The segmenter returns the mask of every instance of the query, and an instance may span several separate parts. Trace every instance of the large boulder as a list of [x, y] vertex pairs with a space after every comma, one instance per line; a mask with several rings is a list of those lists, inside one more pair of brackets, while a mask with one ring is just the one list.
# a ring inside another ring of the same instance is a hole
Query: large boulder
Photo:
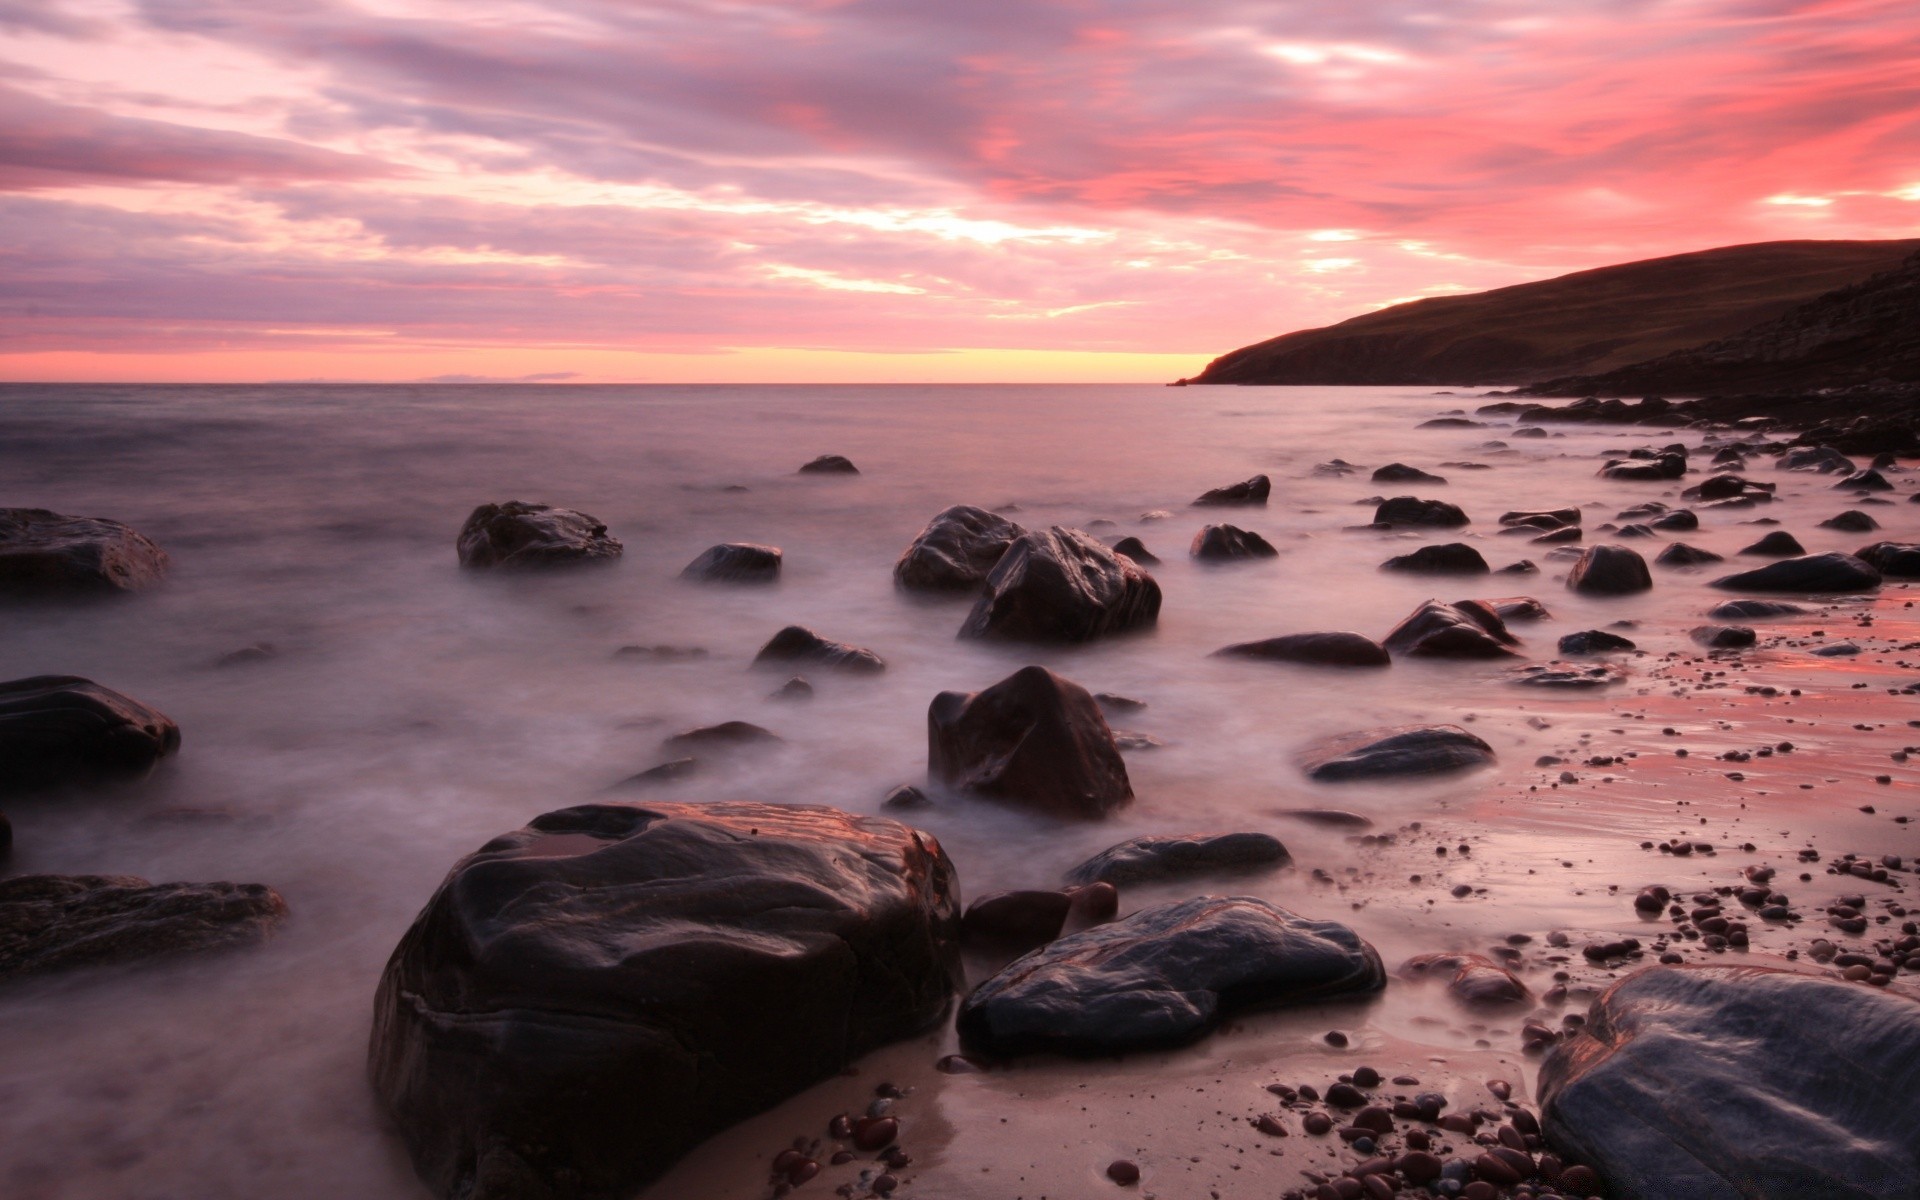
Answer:
[[1465, 543], [1448, 543], [1423, 546], [1408, 554], [1392, 557], [1381, 564], [1381, 569], [1401, 572], [1439, 574], [1485, 574], [1490, 572], [1490, 567], [1477, 549]]
[[1376, 667], [1390, 665], [1391, 659], [1384, 647], [1359, 633], [1340, 631], [1289, 634], [1254, 642], [1233, 644], [1214, 652], [1217, 657], [1240, 657], [1268, 661], [1290, 662], [1316, 665]]
[[1620, 595], [1649, 590], [1652, 586], [1651, 575], [1645, 560], [1638, 552], [1625, 547], [1610, 545], [1589, 546], [1570, 570], [1567, 579], [1568, 588], [1588, 595]]
[[1206, 1034], [1228, 1015], [1249, 1008], [1311, 1002], [1378, 991], [1386, 980], [1377, 952], [1349, 928], [1334, 922], [1307, 920], [1253, 897], [1204, 897], [1142, 909], [1123, 919], [1062, 938], [1019, 959], [977, 987], [961, 1005], [956, 1024], [964, 1046], [990, 1055], [1050, 1051], [1074, 1054], [1108, 1054], [1188, 1043]]
[[1807, 593], [1832, 593], [1870, 590], [1879, 587], [1882, 581], [1880, 572], [1859, 558], [1845, 553], [1832, 552], [1779, 561], [1757, 569], [1722, 577], [1712, 581], [1712, 586], [1726, 590], [1747, 591]]
[[906, 549], [893, 567], [895, 584], [902, 589], [935, 592], [969, 592], [979, 587], [1010, 544], [1027, 532], [1023, 527], [987, 510], [960, 504], [935, 515]]
[[1920, 578], [1920, 544], [1883, 541], [1865, 546], [1857, 552], [1856, 557], [1886, 577], [1895, 578]]
[[1451, 773], [1491, 765], [1495, 760], [1494, 751], [1486, 742], [1456, 725], [1413, 725], [1372, 729], [1324, 738], [1301, 751], [1299, 762], [1309, 777], [1322, 782], [1342, 782]]
[[517, 501], [484, 505], [477, 507], [465, 522], [456, 540], [460, 565], [471, 568], [504, 567], [535, 567], [610, 560], [622, 554], [623, 544], [609, 534], [606, 525], [590, 515], [573, 510]]
[[18, 791], [67, 783], [81, 783], [144, 772], [180, 746], [180, 730], [170, 718], [138, 701], [89, 680], [71, 676], [37, 676], [0, 683], [0, 792]]
[[1412, 496], [1398, 496], [1383, 501], [1375, 509], [1374, 524], [1427, 526], [1447, 528], [1464, 526], [1469, 523], [1469, 518], [1459, 506], [1444, 501], [1423, 499]]
[[1103, 817], [1134, 799], [1126, 768], [1098, 702], [1084, 688], [1040, 666], [1028, 666], [978, 693], [942, 692], [935, 697], [928, 710], [928, 774], [958, 788], [1055, 815], [1089, 818]]
[[1518, 642], [1490, 606], [1450, 604], [1428, 599], [1395, 627], [1384, 640], [1385, 649], [1396, 655], [1420, 657], [1496, 658], [1517, 654], [1513, 648]]
[[892, 821], [808, 805], [665, 804], [581, 806], [550, 812], [458, 861], [399, 943], [379, 983], [369, 1055], [371, 1081], [406, 1143], [417, 1171], [438, 1195], [463, 1200], [628, 1196], [705, 1137], [840, 1071], [861, 1054], [935, 1025], [948, 1007], [956, 961], [958, 915], [952, 866], [934, 838]]
[[1197, 506], [1263, 506], [1267, 503], [1272, 483], [1267, 475], [1259, 474], [1245, 481], [1213, 489], [1204, 493], [1192, 503]]
[[27, 875], [0, 881], [0, 980], [83, 965], [120, 963], [166, 955], [255, 943], [267, 938], [286, 916], [287, 906], [279, 894], [265, 885], [223, 882], [150, 884], [146, 879], [123, 876]]
[[158, 584], [168, 572], [169, 557], [152, 539], [121, 523], [107, 519], [67, 516], [38, 508], [0, 508], [0, 595], [30, 596], [130, 592]]
[[753, 666], [787, 669], [796, 665], [855, 674], [872, 674], [885, 670], [885, 662], [879, 655], [870, 650], [826, 639], [806, 627], [794, 625], [781, 629], [761, 648], [753, 661]]
[[1556, 1048], [1542, 1065], [1538, 1093], [1546, 1138], [1570, 1157], [1598, 1168], [1615, 1200], [1912, 1200], [1920, 1187], [1920, 1004], [1905, 996], [1831, 978], [1748, 966], [1682, 966], [1643, 969], [1613, 985], [1594, 1002], [1582, 1030]]
[[1069, 870], [1063, 879], [1068, 885], [1081, 886], [1102, 882], [1118, 885], [1161, 881], [1196, 875], [1284, 866], [1292, 860], [1284, 845], [1271, 835], [1255, 832], [1219, 834], [1161, 835], [1138, 837], [1108, 848]]
[[1031, 531], [1012, 542], [986, 580], [986, 592], [980, 597], [961, 628], [959, 637], [1047, 642], [1082, 642], [1155, 624], [1162, 601], [1158, 582], [1132, 559], [1116, 554], [1085, 532], [1056, 526], [1046, 531]]
[[682, 578], [715, 583], [771, 583], [778, 580], [782, 563], [782, 551], [776, 547], [746, 543], [726, 543], [711, 547], [686, 566], [681, 573]]
[[1203, 526], [1196, 534], [1190, 546], [1190, 556], [1205, 561], [1222, 561], [1276, 557], [1278, 552], [1267, 540], [1257, 533], [1228, 524]]

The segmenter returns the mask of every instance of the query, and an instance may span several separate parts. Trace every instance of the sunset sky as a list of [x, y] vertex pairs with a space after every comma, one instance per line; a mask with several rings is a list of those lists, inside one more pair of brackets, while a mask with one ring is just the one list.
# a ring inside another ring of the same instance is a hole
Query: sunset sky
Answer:
[[21, 380], [542, 379], [593, 381], [1169, 380], [1240, 344], [1421, 296], [1473, 290], [1667, 253], [1776, 238], [1883, 238], [1920, 236], [1920, 4], [1773, 0], [1267, 0], [654, 0], [0, 0], [0, 378]]

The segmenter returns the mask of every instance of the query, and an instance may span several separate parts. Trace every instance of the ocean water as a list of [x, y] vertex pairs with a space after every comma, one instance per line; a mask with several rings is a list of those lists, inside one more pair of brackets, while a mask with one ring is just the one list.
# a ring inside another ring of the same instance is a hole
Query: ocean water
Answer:
[[[1502, 682], [1497, 664], [1414, 663], [1352, 674], [1212, 659], [1218, 646], [1294, 631], [1352, 629], [1379, 638], [1423, 598], [1540, 594], [1555, 614], [1548, 628], [1520, 630], [1541, 659], [1559, 634], [1634, 618], [1654, 655], [1685, 652], [1715, 572], [1661, 576], [1654, 594], [1609, 602], [1570, 594], [1542, 548], [1495, 534], [1503, 510], [1586, 505], [1588, 527], [1680, 487], [1595, 479], [1603, 449], [1673, 441], [1669, 431], [1556, 428], [1554, 436], [1490, 447], [1509, 427], [1416, 429], [1421, 420], [1480, 400], [1423, 389], [1072, 387], [76, 387], [0, 387], [0, 503], [121, 519], [160, 541], [175, 563], [164, 587], [119, 603], [9, 608], [0, 637], [0, 677], [79, 673], [157, 706], [181, 724], [184, 749], [142, 784], [75, 799], [13, 802], [16, 849], [0, 870], [268, 882], [293, 910], [282, 933], [259, 950], [31, 981], [0, 991], [0, 1195], [17, 1198], [424, 1196], [378, 1113], [362, 1069], [373, 991], [385, 956], [454, 859], [540, 812], [596, 798], [612, 782], [664, 759], [662, 737], [733, 718], [770, 727], [786, 744], [695, 777], [658, 797], [816, 803], [873, 813], [892, 786], [924, 781], [926, 703], [941, 689], [980, 689], [1031, 661], [1149, 706], [1113, 722], [1163, 743], [1128, 755], [1138, 802], [1106, 824], [1068, 826], [953, 797], [914, 819], [948, 847], [966, 895], [1050, 883], [1085, 855], [1136, 833], [1252, 828], [1280, 833], [1304, 867], [1356, 862], [1346, 838], [1272, 815], [1283, 807], [1340, 806], [1394, 823], [1481, 810], [1574, 721], [1606, 722], [1656, 690], [1642, 682], [1602, 695], [1546, 696]], [[1007, 647], [955, 640], [970, 601], [926, 600], [893, 589], [890, 565], [930, 516], [959, 502], [1000, 509], [1029, 527], [1058, 524], [1144, 539], [1166, 598], [1157, 630], [1077, 648]], [[1304, 781], [1294, 755], [1320, 734], [1431, 719], [1469, 722], [1515, 769], [1411, 787], [1320, 788]], [[579, 508], [607, 522], [626, 554], [608, 569], [503, 576], [460, 570], [453, 537], [474, 505], [513, 498]], [[1348, 918], [1392, 958], [1445, 940], [1426, 894], [1365, 906], [1314, 891], [1303, 869], [1242, 886], [1313, 914]], [[747, 668], [760, 644], [791, 622], [879, 652], [889, 669], [873, 679], [815, 675], [811, 702], [769, 702], [782, 678]], [[1741, 522], [1780, 515], [1813, 553], [1874, 540], [1815, 527], [1847, 504], [1824, 478], [1754, 468], [1783, 487], [1774, 511], [1723, 514], [1685, 541], [1729, 554], [1764, 532]], [[1639, 841], [1644, 804], [1619, 801], [1479, 814], [1494, 826], [1553, 829], [1557, 853]], [[1378, 562], [1424, 541], [1473, 541], [1496, 567], [1531, 556], [1542, 574], [1461, 580], [1380, 573]], [[683, 583], [681, 566], [718, 541], [768, 542], [786, 552], [777, 586], [729, 589]], [[1459, 502], [1475, 520], [1468, 530], [1391, 536], [1351, 530], [1372, 517], [1364, 498], [1410, 492]], [[1212, 567], [1188, 559], [1187, 544], [1207, 520], [1254, 528], [1280, 548], [1278, 559]], [[1517, 883], [1509, 905], [1468, 920], [1472, 935], [1595, 912]], [[1196, 494], [1262, 472], [1275, 480], [1266, 509], [1194, 510]], [[1443, 488], [1373, 485], [1368, 471], [1396, 460], [1449, 477]], [[825, 452], [851, 457], [858, 477], [800, 477], [794, 468]], [[631, 643], [705, 649], [705, 656], [664, 662], [615, 657]], [[1904, 503], [1874, 510], [1895, 538], [1920, 534]], [[218, 668], [221, 655], [263, 641], [279, 650], [267, 661]], [[1367, 469], [1341, 478], [1312, 470], [1337, 456]]]

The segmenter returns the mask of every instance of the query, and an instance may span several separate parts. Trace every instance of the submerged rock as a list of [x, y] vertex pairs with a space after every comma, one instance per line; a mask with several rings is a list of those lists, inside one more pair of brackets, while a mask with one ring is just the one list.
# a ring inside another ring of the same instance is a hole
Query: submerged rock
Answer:
[[1077, 886], [1102, 882], [1118, 885], [1159, 881], [1220, 872], [1279, 867], [1291, 861], [1288, 851], [1278, 839], [1264, 833], [1246, 832], [1209, 835], [1149, 836], [1132, 839], [1102, 851], [1065, 873], [1064, 882]]
[[948, 508], [932, 518], [897, 561], [894, 568], [895, 585], [907, 590], [939, 592], [969, 592], [979, 587], [1010, 544], [1027, 532], [1023, 527], [983, 508], [961, 505]]
[[1117, 554], [1125, 556], [1142, 565], [1157, 565], [1161, 560], [1147, 549], [1138, 536], [1125, 536], [1114, 542], [1111, 548]]
[[671, 752], [712, 751], [757, 746], [779, 745], [785, 740], [763, 727], [745, 721], [733, 720], [713, 725], [692, 729], [670, 736], [662, 741], [662, 747]]
[[573, 510], [516, 501], [484, 505], [477, 507], [465, 522], [456, 540], [460, 565], [470, 568], [511, 567], [539, 567], [611, 560], [623, 553], [622, 543], [608, 533], [606, 525], [590, 515]]
[[885, 669], [885, 661], [873, 651], [826, 639], [806, 627], [794, 625], [781, 629], [758, 652], [752, 665], [756, 667], [777, 667], [783, 669], [795, 664], [856, 674], [878, 673]]
[[1826, 446], [1795, 447], [1786, 451], [1776, 463], [1778, 469], [1851, 475], [1856, 469], [1855, 463], [1833, 448]]
[[1860, 559], [1848, 554], [1834, 552], [1779, 561], [1764, 567], [1713, 580], [1712, 586], [1726, 590], [1821, 593], [1871, 590], [1880, 586], [1882, 580], [1879, 572]]
[[1381, 564], [1383, 570], [1418, 573], [1464, 574], [1484, 574], [1490, 572], [1490, 567], [1477, 549], [1465, 543], [1450, 543], [1423, 546], [1408, 554], [1394, 557]]
[[1073, 907], [1073, 898], [1063, 891], [1022, 890], [985, 895], [968, 906], [962, 920], [962, 934], [967, 943], [1023, 953], [1059, 938]]
[[1757, 641], [1757, 634], [1750, 627], [1721, 625], [1703, 625], [1690, 630], [1690, 637], [1697, 643], [1710, 649], [1741, 649], [1753, 647]]
[[1196, 534], [1190, 546], [1190, 556], [1201, 560], [1214, 561], [1275, 557], [1278, 552], [1267, 540], [1257, 533], [1226, 524], [1204, 526]]
[[1612, 460], [1603, 465], [1599, 473], [1604, 478], [1623, 481], [1663, 481], [1680, 479], [1686, 472], [1688, 459], [1682, 454], [1668, 453], [1649, 460]]
[[958, 788], [1060, 816], [1088, 818], [1103, 817], [1134, 799], [1126, 768], [1100, 706], [1084, 688], [1041, 667], [1029, 666], [978, 693], [941, 692], [928, 709], [928, 774]]
[[39, 596], [138, 591], [161, 583], [169, 570], [169, 556], [149, 538], [121, 522], [97, 518], [67, 516], [40, 508], [0, 508], [0, 595]]
[[1766, 534], [1762, 538], [1738, 551], [1742, 555], [1783, 557], [1805, 555], [1805, 549], [1797, 539], [1787, 531], [1776, 530]]
[[1214, 656], [1239, 657], [1270, 661], [1292, 662], [1316, 665], [1376, 667], [1389, 665], [1391, 660], [1385, 648], [1361, 634], [1341, 631], [1284, 635], [1255, 642], [1233, 644], [1214, 652]]
[[1809, 610], [1803, 606], [1787, 602], [1747, 599], [1723, 602], [1708, 611], [1707, 616], [1719, 620], [1748, 620], [1808, 614]]
[[1394, 654], [1419, 657], [1494, 658], [1513, 655], [1517, 640], [1490, 606], [1449, 604], [1429, 599], [1392, 630], [1384, 640], [1385, 648]]
[[1563, 689], [1587, 689], [1607, 686], [1623, 682], [1627, 675], [1619, 668], [1609, 664], [1579, 664], [1551, 661], [1540, 663], [1530, 663], [1510, 669], [1506, 674], [1508, 681], [1518, 685]]
[[1683, 543], [1673, 543], [1662, 550], [1655, 560], [1657, 565], [1672, 568], [1681, 568], [1702, 565], [1724, 561], [1723, 555]]
[[1512, 511], [1502, 514], [1498, 523], [1503, 526], [1554, 529], [1569, 525], [1579, 525], [1582, 521], [1582, 512], [1577, 508], [1570, 507], [1556, 510], [1532, 510]]
[[180, 748], [179, 727], [160, 711], [81, 677], [48, 675], [0, 682], [0, 793], [72, 783], [84, 783], [148, 771], [158, 760]]
[[1446, 478], [1397, 462], [1380, 467], [1372, 473], [1371, 480], [1377, 483], [1398, 483], [1443, 485], [1447, 483]]
[[1450, 725], [1412, 725], [1371, 729], [1325, 738], [1307, 747], [1298, 758], [1303, 769], [1311, 778], [1325, 783], [1448, 773], [1492, 765], [1496, 758], [1489, 744], [1458, 726]]
[[1617, 1200], [1801, 1200], [1903, 1200], [1920, 1194], [1920, 1108], [1911, 1099], [1920, 1082], [1920, 1006], [1909, 997], [1822, 977], [1741, 965], [1645, 968], [1613, 985], [1593, 1003], [1586, 1026], [1554, 1050], [1542, 1065], [1538, 1090], [1543, 1128], [1552, 1146], [1596, 1168]]
[[713, 546], [690, 563], [680, 572], [683, 578], [716, 583], [771, 583], [778, 579], [782, 563], [782, 551], [776, 547], [744, 543], [728, 543]]
[[1869, 514], [1857, 509], [1850, 509], [1819, 523], [1820, 527], [1845, 532], [1870, 532], [1880, 528], [1878, 521]]
[[372, 1082], [427, 1184], [442, 1197], [593, 1197], [630, 1195], [703, 1138], [838, 1072], [863, 1053], [936, 1025], [949, 1004], [958, 959], [954, 870], [934, 838], [893, 821], [811, 806], [715, 803], [580, 806], [546, 814], [458, 861], [397, 947], [379, 983], [369, 1055]]
[[1398, 973], [1404, 977], [1416, 980], [1435, 978], [1443, 979], [1450, 994], [1457, 1000], [1471, 1007], [1485, 1009], [1508, 1008], [1529, 1005], [1534, 1001], [1531, 991], [1514, 973], [1482, 955], [1467, 953], [1431, 953], [1414, 957], [1400, 967]]
[[1204, 493], [1192, 503], [1197, 506], [1264, 506], [1268, 501], [1272, 483], [1267, 475], [1259, 474], [1245, 481], [1210, 490]]
[[1247, 1008], [1310, 1002], [1379, 991], [1386, 979], [1376, 951], [1349, 928], [1334, 922], [1307, 920], [1253, 897], [1203, 897], [1146, 908], [1123, 919], [1062, 938], [1021, 958], [981, 984], [963, 1001], [956, 1024], [964, 1046], [991, 1055], [1044, 1051], [1074, 1054], [1107, 1054], [1185, 1044], [1203, 1036], [1229, 1015]]
[[1152, 576], [1131, 559], [1116, 554], [1086, 533], [1056, 526], [1049, 530], [1029, 532], [1012, 543], [987, 578], [985, 591], [962, 626], [959, 637], [1047, 642], [1083, 642], [1152, 625], [1158, 618], [1162, 592]]
[[1559, 653], [1577, 656], [1633, 650], [1637, 648], [1634, 642], [1624, 637], [1601, 630], [1588, 630], [1565, 635], [1558, 642]]
[[1682, 509], [1667, 512], [1650, 522], [1650, 527], [1654, 530], [1662, 532], [1682, 532], [1698, 530], [1700, 524], [1698, 516], [1689, 510]]
[[1920, 544], [1882, 541], [1864, 547], [1857, 552], [1857, 557], [1884, 576], [1894, 578], [1920, 578]]
[[856, 466], [845, 456], [829, 454], [819, 456], [797, 468], [797, 474], [821, 474], [854, 475], [860, 474]]
[[1592, 595], [1620, 595], [1649, 590], [1653, 584], [1645, 559], [1635, 551], [1621, 546], [1600, 545], [1587, 548], [1570, 571], [1567, 580], [1568, 587], [1580, 593]]
[[1422, 499], [1412, 496], [1399, 496], [1382, 501], [1375, 510], [1374, 524], [1428, 526], [1448, 528], [1467, 525], [1470, 520], [1459, 506], [1443, 501]]
[[26, 875], [0, 881], [0, 980], [79, 966], [125, 962], [166, 955], [256, 943], [270, 935], [288, 913], [284, 898], [266, 885], [223, 882], [150, 884], [146, 879], [123, 876]]

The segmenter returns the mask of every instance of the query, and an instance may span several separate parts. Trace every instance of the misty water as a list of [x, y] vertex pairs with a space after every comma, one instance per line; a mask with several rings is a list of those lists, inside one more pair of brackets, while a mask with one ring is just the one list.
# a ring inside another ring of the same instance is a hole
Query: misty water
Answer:
[[[1642, 836], [1640, 800], [1496, 809], [1492, 793], [1565, 738], [1527, 720], [1601, 719], [1647, 689], [1549, 696], [1502, 682], [1499, 664], [1397, 662], [1390, 670], [1345, 673], [1209, 658], [1222, 645], [1290, 632], [1351, 629], [1379, 638], [1422, 599], [1539, 594], [1555, 614], [1548, 626], [1519, 628], [1540, 659], [1560, 634], [1634, 617], [1643, 648], [1676, 651], [1713, 600], [1705, 574], [1660, 574], [1653, 594], [1613, 602], [1570, 594], [1544, 548], [1495, 534], [1501, 511], [1583, 504], [1589, 528], [1648, 498], [1677, 503], [1678, 486], [1595, 479], [1602, 449], [1672, 441], [1670, 431], [1556, 427], [1555, 436], [1486, 447], [1511, 427], [1416, 429], [1421, 420], [1482, 401], [1423, 389], [1072, 387], [10, 387], [0, 390], [0, 503], [123, 520], [158, 540], [174, 558], [165, 586], [118, 603], [9, 608], [0, 642], [0, 679], [52, 672], [86, 676], [162, 709], [181, 725], [184, 749], [139, 785], [9, 804], [17, 845], [4, 870], [267, 882], [286, 896], [292, 918], [259, 949], [14, 983], [0, 993], [0, 1194], [18, 1199], [423, 1196], [363, 1077], [375, 981], [393, 945], [455, 858], [541, 812], [598, 798], [609, 784], [667, 758], [660, 740], [680, 730], [737, 718], [766, 726], [786, 740], [654, 795], [822, 804], [871, 813], [894, 785], [925, 782], [927, 702], [942, 689], [978, 690], [1030, 661], [1148, 706], [1113, 723], [1163, 743], [1128, 754], [1137, 802], [1101, 825], [1065, 825], [950, 796], [913, 818], [947, 847], [966, 895], [1052, 883], [1085, 855], [1137, 833], [1260, 828], [1283, 837], [1302, 868], [1227, 885], [1354, 925], [1388, 958], [1551, 921], [1596, 921], [1594, 903], [1513, 880], [1506, 905], [1438, 919], [1430, 890], [1367, 902], [1314, 885], [1306, 868], [1356, 862], [1345, 836], [1273, 815], [1283, 807], [1332, 806], [1368, 813], [1381, 827], [1463, 813], [1587, 860]], [[1166, 600], [1155, 630], [1073, 649], [1014, 647], [955, 640], [970, 601], [928, 601], [895, 590], [890, 566], [931, 515], [962, 502], [1002, 510], [1020, 523], [1142, 537]], [[1469, 722], [1502, 756], [1497, 772], [1401, 787], [1308, 785], [1294, 755], [1317, 735], [1432, 719]], [[605, 521], [626, 551], [612, 567], [510, 576], [461, 570], [453, 536], [476, 504], [515, 499], [579, 508]], [[1741, 521], [1780, 515], [1813, 553], [1874, 540], [1815, 527], [1845, 506], [1828, 479], [1759, 467], [1783, 492], [1772, 513], [1724, 513], [1684, 540], [1729, 555], [1763, 532]], [[769, 701], [784, 677], [748, 668], [757, 647], [794, 622], [880, 653], [889, 666], [879, 677], [814, 676], [811, 702]], [[1379, 562], [1425, 541], [1473, 541], [1496, 568], [1530, 556], [1543, 573], [1462, 580], [1380, 573]], [[729, 540], [781, 546], [784, 577], [771, 588], [716, 588], [676, 578], [703, 548]], [[1411, 492], [1458, 502], [1475, 520], [1467, 530], [1390, 536], [1348, 529], [1371, 519], [1363, 498]], [[1278, 559], [1207, 567], [1186, 554], [1200, 525], [1224, 519], [1264, 534]], [[1195, 510], [1195, 495], [1262, 471], [1275, 481], [1266, 509]], [[1373, 485], [1369, 470], [1397, 460], [1449, 477], [1444, 488]], [[797, 476], [795, 467], [827, 452], [852, 458], [858, 477]], [[1428, 1035], [1389, 999], [1375, 1019], [1406, 1045]], [[1888, 537], [1912, 538], [1920, 505], [1876, 508]], [[633, 644], [706, 650], [669, 661], [615, 654]], [[267, 661], [215, 666], [227, 653], [264, 641], [279, 651]], [[1336, 456], [1367, 469], [1343, 478], [1313, 472]], [[950, 1133], [954, 1162], [988, 1151]], [[947, 1124], [960, 1126], [970, 1100], [953, 1095]], [[1128, 907], [1181, 889], [1142, 889]]]

